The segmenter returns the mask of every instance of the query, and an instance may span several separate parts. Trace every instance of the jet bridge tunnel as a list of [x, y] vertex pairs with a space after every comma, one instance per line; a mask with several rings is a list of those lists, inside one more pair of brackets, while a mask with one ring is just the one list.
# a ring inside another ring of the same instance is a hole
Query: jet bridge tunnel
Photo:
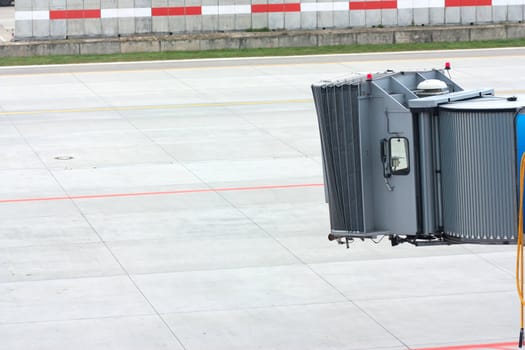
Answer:
[[514, 97], [495, 97], [492, 89], [463, 90], [441, 70], [392, 72], [370, 75], [357, 74], [343, 80], [323, 81], [312, 85], [319, 124], [323, 158], [327, 201], [329, 205], [331, 228], [329, 239], [349, 242], [357, 238], [366, 239], [388, 236], [394, 245], [403, 242], [409, 242], [417, 245], [461, 243], [507, 244], [516, 242], [518, 213], [518, 159], [525, 150], [525, 100]]

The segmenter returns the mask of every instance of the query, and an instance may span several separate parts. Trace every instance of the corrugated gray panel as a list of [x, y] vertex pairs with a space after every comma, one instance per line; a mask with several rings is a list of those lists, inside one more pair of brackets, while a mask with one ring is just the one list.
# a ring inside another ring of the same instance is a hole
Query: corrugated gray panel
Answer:
[[447, 110], [441, 109], [439, 117], [439, 125], [441, 145], [444, 232], [451, 238], [474, 243], [498, 243], [515, 241], [517, 228], [517, 207], [514, 122], [515, 112], [509, 111], [487, 111]]
[[313, 86], [312, 88], [318, 116], [326, 181], [326, 185], [328, 189], [328, 200], [330, 212], [331, 226], [333, 231], [364, 232], [363, 217], [360, 148], [359, 132], [358, 85], [345, 84], [341, 85]]

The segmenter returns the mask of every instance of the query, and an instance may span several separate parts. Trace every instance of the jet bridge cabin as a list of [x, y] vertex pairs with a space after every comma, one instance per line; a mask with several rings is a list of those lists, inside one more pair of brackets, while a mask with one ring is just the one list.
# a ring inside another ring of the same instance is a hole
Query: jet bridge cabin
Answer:
[[409, 242], [417, 245], [459, 243], [505, 244], [515, 243], [517, 236], [518, 193], [518, 159], [525, 149], [525, 100], [514, 97], [495, 97], [492, 89], [463, 90], [440, 70], [387, 73], [372, 75], [357, 74], [343, 80], [325, 81], [313, 84], [312, 88], [319, 122], [327, 197], [331, 224], [329, 239], [343, 241], [389, 236], [392, 243]]

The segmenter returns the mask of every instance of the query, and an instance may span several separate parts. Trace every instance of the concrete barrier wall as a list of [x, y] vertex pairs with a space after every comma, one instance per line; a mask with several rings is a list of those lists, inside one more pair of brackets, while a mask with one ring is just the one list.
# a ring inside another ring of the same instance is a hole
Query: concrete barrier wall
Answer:
[[405, 26], [516, 23], [524, 20], [525, 0], [352, 0], [346, 1], [300, 0], [16, 0], [15, 7], [15, 40], [40, 39], [58, 39], [84, 37], [111, 37], [147, 34], [168, 34], [270, 30], [304, 30], [334, 28], [349, 28]]
[[525, 38], [525, 24], [490, 24], [490, 25], [403, 27], [319, 30], [301, 31], [249, 32], [184, 34], [174, 35], [154, 35], [112, 38], [108, 38], [24, 41], [0, 43], [0, 57], [12, 57], [58, 55], [79, 55], [145, 52], [187, 51], [223, 49], [305, 47], [320, 46], [369, 44], [386, 44], [463, 41]]

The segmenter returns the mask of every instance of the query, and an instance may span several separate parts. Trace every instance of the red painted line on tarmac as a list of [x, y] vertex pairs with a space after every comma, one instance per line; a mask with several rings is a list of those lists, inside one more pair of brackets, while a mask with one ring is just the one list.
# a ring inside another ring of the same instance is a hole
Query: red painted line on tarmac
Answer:
[[508, 349], [508, 347], [517, 348], [517, 342], [509, 342], [507, 343], [482, 344], [469, 345], [455, 346], [440, 347], [434, 348], [430, 348], [412, 349], [415, 350], [470, 350], [481, 349], [490, 350], [488, 349], [495, 350], [499, 350]]
[[50, 201], [75, 200], [82, 199], [96, 199], [107, 198], [130, 197], [152, 196], [165, 195], [171, 195], [197, 193], [223, 192], [246, 191], [252, 191], [276, 189], [304, 188], [315, 187], [322, 187], [325, 185], [321, 183], [312, 183], [308, 184], [299, 184], [277, 185], [256, 186], [244, 187], [204, 188], [206, 189], [188, 189], [168, 191], [148, 192], [124, 193], [102, 194], [86, 195], [68, 196], [46, 197], [29, 198], [9, 199], [0, 199], [0, 203], [16, 203], [27, 202]]

